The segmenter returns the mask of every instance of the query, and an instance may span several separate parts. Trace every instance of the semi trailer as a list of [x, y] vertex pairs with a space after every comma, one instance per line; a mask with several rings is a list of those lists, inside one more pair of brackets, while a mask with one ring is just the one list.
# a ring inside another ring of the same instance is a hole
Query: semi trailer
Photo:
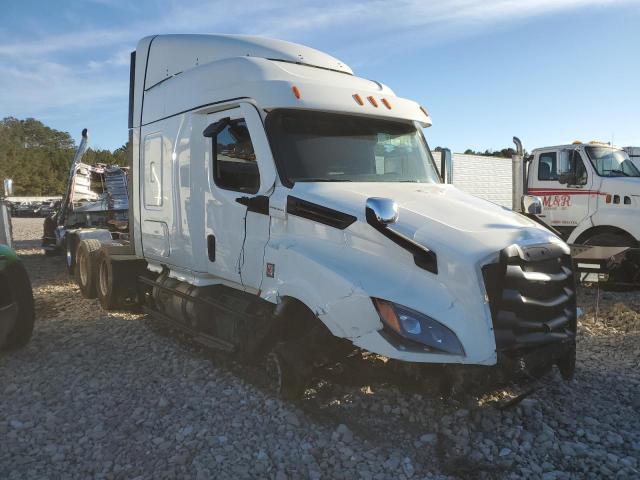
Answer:
[[131, 56], [129, 119], [130, 156], [128, 230], [123, 235], [101, 228], [69, 230], [66, 245], [77, 245], [69, 253], [83, 296], [98, 297], [104, 309], [137, 307], [184, 330], [208, 346], [262, 363], [280, 395], [299, 396], [312, 368], [359, 348], [420, 369], [433, 365], [514, 373], [546, 371], [556, 364], [565, 378], [571, 378], [575, 367], [576, 286], [568, 244], [531, 217], [542, 208], [537, 198], [523, 195], [518, 200], [523, 213], [517, 213], [465, 193], [441, 181], [422, 129], [432, 125], [428, 111], [413, 101], [397, 96], [386, 84], [357, 77], [346, 63], [313, 48], [277, 40], [235, 35], [161, 35], [143, 38]]

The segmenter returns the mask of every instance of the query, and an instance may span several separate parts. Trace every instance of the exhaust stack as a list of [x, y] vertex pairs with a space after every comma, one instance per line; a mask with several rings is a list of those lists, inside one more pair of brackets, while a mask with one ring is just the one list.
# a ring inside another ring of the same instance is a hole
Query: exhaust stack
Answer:
[[525, 185], [524, 164], [522, 143], [519, 138], [514, 136], [513, 141], [516, 147], [516, 152], [512, 157], [512, 210], [516, 212], [523, 213], [522, 208], [522, 200], [524, 193]]

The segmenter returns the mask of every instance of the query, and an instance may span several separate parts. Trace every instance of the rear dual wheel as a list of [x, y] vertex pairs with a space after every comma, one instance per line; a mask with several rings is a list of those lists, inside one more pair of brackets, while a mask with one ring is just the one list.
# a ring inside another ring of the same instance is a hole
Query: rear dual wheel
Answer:
[[96, 265], [96, 293], [102, 307], [106, 310], [135, 310], [139, 308], [138, 290], [137, 288], [138, 276], [142, 273], [143, 269], [139, 262], [124, 260], [116, 260], [115, 262], [107, 250], [101, 249], [98, 255]]
[[97, 276], [97, 263], [99, 251], [102, 245], [99, 240], [91, 239], [81, 240], [76, 251], [74, 275], [83, 297], [91, 299], [97, 296], [96, 290]]

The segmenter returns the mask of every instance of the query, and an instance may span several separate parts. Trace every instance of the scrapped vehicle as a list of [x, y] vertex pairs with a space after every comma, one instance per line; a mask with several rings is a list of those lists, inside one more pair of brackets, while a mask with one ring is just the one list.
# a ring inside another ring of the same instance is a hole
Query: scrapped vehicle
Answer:
[[[88, 133], [86, 129], [82, 133], [82, 140], [71, 165], [67, 189], [62, 201], [53, 204], [49, 208], [56, 208], [53, 214], [45, 218], [42, 246], [46, 255], [55, 255], [62, 251], [66, 256], [68, 272], [73, 273], [75, 266], [75, 252], [77, 248], [76, 240], [80, 238], [91, 238], [95, 234], [97, 238], [106, 239], [117, 238], [128, 230], [128, 216], [127, 167], [103, 164], [90, 165], [80, 162], [88, 146]], [[79, 229], [85, 229], [81, 234], [69, 237], [68, 233]]]
[[[555, 365], [569, 379], [575, 367], [576, 291], [569, 246], [533, 219], [462, 192], [442, 182], [422, 131], [432, 123], [427, 110], [378, 82], [357, 77], [345, 63], [317, 50], [284, 41], [232, 35], [161, 35], [142, 39], [132, 54], [129, 121], [130, 137], [129, 232], [117, 240], [104, 230], [104, 240], [77, 238], [77, 280], [84, 296], [98, 298], [105, 309], [141, 306], [146, 312], [173, 323], [207, 345], [263, 364], [275, 388], [285, 397], [300, 395], [313, 367], [339, 358], [356, 347], [397, 361], [423, 372], [429, 366], [478, 366], [511, 374], [543, 372]], [[523, 195], [524, 213], [537, 212], [540, 200]], [[82, 227], [69, 235], [83, 235]]]
[[0, 350], [18, 348], [24, 346], [31, 338], [34, 325], [35, 311], [31, 284], [24, 266], [14, 251], [6, 245], [0, 244]]

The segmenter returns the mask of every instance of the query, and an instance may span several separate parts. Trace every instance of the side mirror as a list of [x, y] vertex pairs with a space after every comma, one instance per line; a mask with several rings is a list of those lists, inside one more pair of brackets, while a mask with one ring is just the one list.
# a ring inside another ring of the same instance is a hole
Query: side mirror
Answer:
[[230, 122], [230, 117], [225, 117], [216, 122], [209, 125], [203, 132], [203, 136], [208, 138], [212, 138], [218, 135]]
[[529, 214], [538, 215], [542, 213], [543, 209], [542, 201], [539, 197], [530, 195], [524, 195], [522, 198], [522, 213]]
[[385, 226], [396, 222], [399, 216], [398, 207], [395, 201], [387, 198], [373, 197], [367, 199], [366, 204], [366, 216], [368, 221], [373, 220], [380, 225]]
[[575, 172], [568, 171], [570, 172], [561, 173], [558, 180], [560, 184], [567, 185], [575, 185], [577, 182], [576, 176]]

